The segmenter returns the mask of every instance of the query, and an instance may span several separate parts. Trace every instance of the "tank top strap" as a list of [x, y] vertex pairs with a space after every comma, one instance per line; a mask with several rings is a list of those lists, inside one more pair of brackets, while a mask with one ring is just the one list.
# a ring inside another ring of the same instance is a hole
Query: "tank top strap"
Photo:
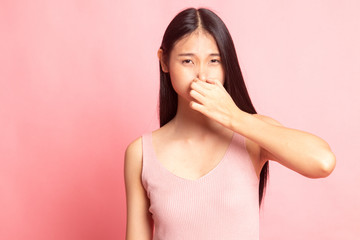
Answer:
[[247, 176], [247, 181], [249, 181], [248, 183], [256, 188], [258, 188], [259, 180], [256, 174], [256, 172], [253, 163], [249, 154], [246, 147], [246, 138], [242, 135], [238, 133], [234, 132], [233, 146], [231, 150], [230, 152], [229, 150], [228, 156], [232, 163], [241, 166], [242, 171], [243, 170], [242, 174]]
[[148, 132], [142, 135], [142, 144], [143, 160], [143, 164], [144, 166], [147, 162], [149, 157], [151, 157], [152, 151], [151, 146], [152, 148], [151, 132]]

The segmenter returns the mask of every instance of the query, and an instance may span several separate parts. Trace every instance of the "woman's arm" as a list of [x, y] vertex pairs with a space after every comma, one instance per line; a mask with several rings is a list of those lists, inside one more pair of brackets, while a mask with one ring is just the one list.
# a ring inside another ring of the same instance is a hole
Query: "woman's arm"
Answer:
[[151, 240], [153, 231], [153, 223], [150, 214], [148, 210], [149, 206], [149, 200], [141, 182], [142, 156], [142, 148], [141, 137], [130, 144], [126, 150], [125, 154], [124, 171], [126, 192], [127, 210], [126, 240]]
[[266, 116], [256, 114], [252, 115], [244, 112], [239, 109], [239, 110], [235, 112], [229, 126], [232, 130], [237, 132], [257, 143], [260, 147], [260, 153], [263, 163], [268, 160], [273, 160], [309, 178], [316, 178], [327, 177], [333, 170], [335, 166], [335, 156], [332, 152], [329, 145], [322, 139], [312, 134], [302, 131], [285, 127], [275, 120]]
[[238, 108], [222, 85], [220, 81], [212, 80], [202, 81], [196, 78], [191, 85], [190, 95], [195, 99], [189, 104], [193, 109], [198, 111], [228, 128], [246, 137], [260, 146], [260, 154], [262, 163], [268, 160], [273, 160], [305, 176], [312, 178], [326, 177], [332, 172], [335, 166], [335, 157], [327, 143], [322, 139], [312, 134], [302, 131], [285, 127], [272, 118], [260, 115], [246, 113]]

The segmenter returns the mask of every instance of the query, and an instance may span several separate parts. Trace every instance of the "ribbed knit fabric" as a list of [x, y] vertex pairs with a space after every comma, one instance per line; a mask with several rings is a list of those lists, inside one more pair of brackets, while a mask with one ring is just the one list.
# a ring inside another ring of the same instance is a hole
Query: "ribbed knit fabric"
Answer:
[[259, 209], [258, 192], [259, 182], [248, 154], [245, 147], [244, 136], [234, 133], [232, 140], [223, 158], [215, 168], [197, 180], [189, 180], [175, 175], [168, 170], [157, 160], [152, 142], [152, 134], [148, 133], [142, 136], [143, 150], [143, 158], [142, 181], [144, 187], [150, 200], [149, 210], [152, 214], [154, 222], [154, 240], [259, 240]]

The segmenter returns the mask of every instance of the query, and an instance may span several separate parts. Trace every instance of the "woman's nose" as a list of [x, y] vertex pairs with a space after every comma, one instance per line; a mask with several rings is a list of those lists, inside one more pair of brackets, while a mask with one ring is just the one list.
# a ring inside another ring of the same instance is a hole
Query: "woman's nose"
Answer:
[[197, 76], [197, 78], [203, 81], [206, 81], [206, 71], [205, 73], [204, 69], [199, 69]]

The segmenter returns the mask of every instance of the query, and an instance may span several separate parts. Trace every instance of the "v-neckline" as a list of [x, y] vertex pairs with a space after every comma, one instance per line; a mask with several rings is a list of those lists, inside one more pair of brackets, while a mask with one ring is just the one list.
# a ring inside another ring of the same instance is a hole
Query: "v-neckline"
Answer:
[[169, 170], [161, 163], [157, 157], [153, 143], [152, 139], [152, 132], [150, 132], [149, 135], [149, 143], [151, 144], [151, 148], [153, 153], [154, 159], [155, 161], [164, 172], [169, 175], [183, 181], [190, 182], [197, 182], [201, 181], [206, 178], [207, 178], [212, 175], [217, 169], [221, 167], [221, 166], [225, 160], [226, 159], [231, 147], [233, 144], [235, 136], [235, 132], [233, 132], [231, 139], [228, 145], [224, 154], [221, 159], [216, 165], [215, 167], [214, 167], [209, 171], [207, 173], [196, 179], [190, 179], [179, 176], [173, 173]]

